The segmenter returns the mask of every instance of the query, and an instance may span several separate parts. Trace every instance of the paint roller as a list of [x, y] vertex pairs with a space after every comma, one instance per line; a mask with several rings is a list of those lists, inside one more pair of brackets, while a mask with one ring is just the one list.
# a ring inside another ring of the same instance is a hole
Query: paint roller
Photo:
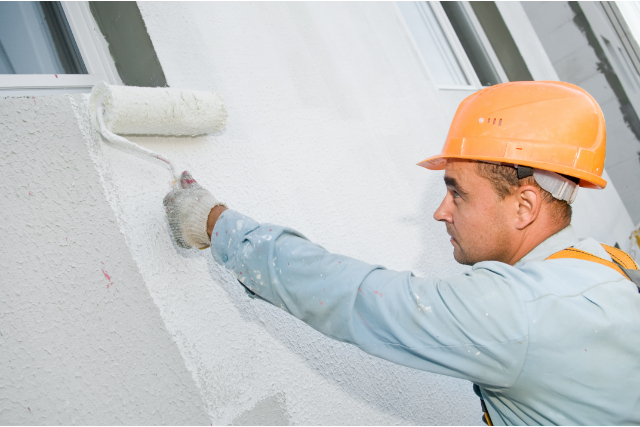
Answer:
[[222, 98], [216, 93], [200, 91], [124, 86], [114, 86], [101, 82], [94, 86], [90, 99], [91, 116], [95, 127], [99, 130], [100, 134], [115, 147], [123, 151], [158, 160], [170, 169], [174, 179], [173, 185], [177, 187], [179, 179], [174, 166], [170, 160], [117, 134], [130, 135], [196, 136], [216, 132], [223, 128], [226, 122], [227, 115]]

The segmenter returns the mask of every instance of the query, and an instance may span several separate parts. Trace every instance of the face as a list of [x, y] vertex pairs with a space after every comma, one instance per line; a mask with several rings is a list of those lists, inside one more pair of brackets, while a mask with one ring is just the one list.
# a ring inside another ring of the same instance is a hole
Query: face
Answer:
[[483, 261], [492, 260], [507, 262], [512, 251], [509, 243], [514, 241], [511, 235], [513, 228], [509, 227], [510, 219], [508, 208], [510, 204], [509, 197], [503, 200], [498, 197], [490, 182], [486, 179], [477, 174], [475, 161], [449, 160], [445, 170], [445, 184], [447, 188], [447, 194], [439, 207], [434, 214], [435, 219], [445, 223], [448, 233], [451, 237], [450, 241], [454, 248], [454, 257], [460, 264], [471, 265]]

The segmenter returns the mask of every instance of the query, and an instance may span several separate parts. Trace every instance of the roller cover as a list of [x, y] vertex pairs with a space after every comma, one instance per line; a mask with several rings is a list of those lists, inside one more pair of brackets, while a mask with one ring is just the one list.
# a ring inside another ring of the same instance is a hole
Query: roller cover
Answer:
[[101, 82], [93, 87], [90, 103], [94, 120], [96, 108], [102, 94], [105, 107], [104, 116], [105, 125], [112, 133], [128, 135], [162, 135], [193, 136], [216, 132], [224, 127], [227, 115], [222, 98], [218, 94], [210, 92], [186, 90], [180, 90], [169, 88], [149, 88], [126, 86], [112, 86]]

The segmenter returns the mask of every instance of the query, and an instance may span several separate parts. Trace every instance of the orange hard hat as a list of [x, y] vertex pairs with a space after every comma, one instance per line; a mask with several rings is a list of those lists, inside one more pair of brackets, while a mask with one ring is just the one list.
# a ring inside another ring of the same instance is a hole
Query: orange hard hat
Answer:
[[599, 106], [593, 97], [579, 87], [568, 83], [551, 81], [529, 81], [498, 84], [476, 92], [461, 102], [451, 124], [442, 152], [419, 163], [423, 167], [434, 170], [444, 170], [448, 158], [471, 159], [481, 161], [507, 163], [550, 171], [580, 179], [579, 185], [583, 187], [603, 189], [607, 183], [602, 177], [604, 167], [606, 147], [606, 134], [604, 117]]

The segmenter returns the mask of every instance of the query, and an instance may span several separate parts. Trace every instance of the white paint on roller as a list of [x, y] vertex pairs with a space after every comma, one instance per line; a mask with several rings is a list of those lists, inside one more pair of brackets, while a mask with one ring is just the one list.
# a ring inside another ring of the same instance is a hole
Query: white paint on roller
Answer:
[[101, 133], [104, 138], [118, 148], [131, 153], [155, 158], [169, 167], [173, 178], [174, 186], [178, 188], [178, 174], [174, 165], [169, 159], [116, 134], [120, 133], [134, 135], [162, 135], [195, 136], [219, 131], [225, 124], [227, 114], [220, 96], [214, 93], [198, 91], [183, 91], [166, 88], [146, 88], [126, 86], [111, 86], [99, 81], [92, 90], [90, 100], [90, 108], [93, 126]]
[[104, 118], [106, 127], [113, 133], [128, 135], [161, 135], [194, 136], [217, 132], [224, 127], [227, 115], [222, 98], [216, 93], [202, 91], [184, 90], [169, 88], [154, 88], [123, 86], [111, 86], [101, 82], [96, 85], [91, 95], [91, 103], [92, 113], [94, 117], [98, 97], [103, 96], [105, 108]]
[[169, 168], [174, 181], [174, 187], [177, 188], [179, 178], [175, 166], [168, 159], [163, 156], [145, 148], [125, 138], [111, 132], [106, 126], [104, 122], [104, 95], [100, 94], [96, 98], [93, 104], [95, 112], [95, 116], [100, 134], [115, 147], [135, 155], [136, 154], [141, 155], [145, 158], [153, 158], [160, 161]]

